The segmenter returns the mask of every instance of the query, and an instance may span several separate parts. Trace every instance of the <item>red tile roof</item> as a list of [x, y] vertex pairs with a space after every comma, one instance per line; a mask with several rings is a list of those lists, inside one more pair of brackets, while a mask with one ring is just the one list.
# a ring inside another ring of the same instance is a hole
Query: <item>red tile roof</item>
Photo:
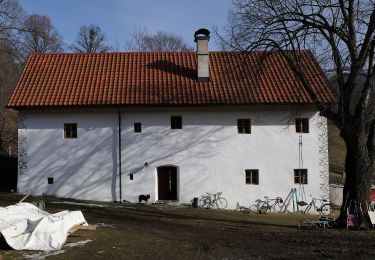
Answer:
[[281, 104], [310, 104], [315, 102], [326, 103], [336, 102], [336, 98], [330, 88], [323, 72], [309, 51], [300, 51], [301, 57], [301, 63], [310, 91], [305, 88], [300, 80], [292, 71], [287, 61], [280, 52], [272, 52], [265, 56], [263, 52], [244, 53], [240, 52], [210, 52], [209, 68], [210, 72], [210, 82], [198, 82], [196, 78], [196, 56], [194, 52], [136, 53], [54, 54], [35, 54], [30, 56], [9, 103], [9, 107], [19, 109], [32, 107], [140, 105], [165, 106], [222, 105]]

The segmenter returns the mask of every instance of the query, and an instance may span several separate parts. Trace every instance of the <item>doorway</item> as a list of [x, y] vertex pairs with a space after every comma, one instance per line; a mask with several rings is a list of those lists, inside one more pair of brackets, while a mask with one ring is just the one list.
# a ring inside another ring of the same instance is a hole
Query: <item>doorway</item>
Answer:
[[177, 200], [177, 167], [171, 166], [162, 166], [157, 168], [158, 190], [158, 200]]

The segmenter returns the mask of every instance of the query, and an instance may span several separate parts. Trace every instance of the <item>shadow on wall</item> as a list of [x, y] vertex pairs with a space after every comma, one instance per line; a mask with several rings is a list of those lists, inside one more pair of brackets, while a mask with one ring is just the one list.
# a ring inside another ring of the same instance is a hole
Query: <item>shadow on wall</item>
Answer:
[[[230, 138], [236, 137], [237, 132], [236, 128], [237, 118], [233, 118], [230, 122], [227, 120], [219, 121], [210, 117], [205, 117], [195, 121], [193, 125], [190, 125], [191, 129], [185, 128], [178, 130], [171, 130], [169, 125], [158, 125], [156, 121], [148, 122], [147, 129], [140, 134], [134, 134], [131, 127], [126, 131], [123, 132], [122, 138], [126, 152], [122, 156], [122, 164], [127, 166], [124, 171], [126, 175], [138, 173], [144, 169], [143, 164], [147, 161], [148, 164], [156, 167], [161, 165], [157, 162], [162, 162], [169, 158], [211, 158], [223, 152], [218, 148]], [[251, 118], [252, 127], [281, 125], [279, 132], [282, 133], [288, 130], [294, 131], [294, 118], [301, 115], [298, 113], [291, 113], [286, 117], [281, 117], [280, 113], [286, 114], [285, 112], [272, 109], [266, 110], [261, 114], [257, 114], [257, 118]], [[312, 117], [317, 112], [305, 111], [305, 116]], [[232, 132], [228, 131], [228, 126], [233, 126]], [[184, 152], [186, 156], [177, 156]], [[238, 118], [247, 117], [239, 114]], [[191, 128], [200, 129], [196, 131], [192, 130]], [[178, 164], [178, 160], [172, 163]], [[130, 166], [129, 162], [134, 162]]]
[[117, 189], [118, 176], [119, 172], [118, 165], [119, 156], [118, 151], [118, 131], [117, 127], [112, 127], [112, 150], [111, 148], [112, 154], [112, 169], [111, 188], [112, 201], [117, 201], [118, 199], [118, 195], [116, 191]]
[[[154, 194], [156, 182], [155, 175], [158, 167], [170, 166], [179, 167], [184, 165], [184, 173], [179, 172], [177, 178], [180, 188], [180, 174], [184, 175], [184, 193], [190, 193], [195, 196], [196, 190], [192, 191], [188, 190], [201, 186], [205, 183], [210, 183], [213, 189], [216, 189], [215, 181], [207, 173], [207, 164], [202, 163], [202, 160], [218, 156], [223, 151], [215, 148], [222, 146], [220, 145], [233, 135], [224, 134], [225, 126], [201, 127], [199, 133], [186, 129], [172, 130], [165, 126], [152, 126], [148, 125], [147, 130], [139, 134], [134, 134], [131, 128], [124, 131], [123, 138], [124, 146], [126, 149], [122, 156], [123, 164], [123, 175], [128, 180], [131, 173], [134, 177], [132, 183], [125, 192], [126, 199], [132, 201], [137, 199], [139, 194]], [[189, 164], [190, 172], [186, 172], [186, 160]], [[181, 193], [179, 193], [177, 198], [181, 198]], [[144, 165], [147, 161], [147, 166]], [[185, 187], [188, 182], [188, 187]]]
[[[72, 140], [57, 138], [55, 134], [45, 135], [40, 140], [30, 143], [32, 150], [28, 158], [32, 160], [29, 164], [33, 163], [33, 173], [38, 172], [40, 178], [35, 178], [35, 176], [25, 176], [28, 188], [31, 193], [37, 189], [39, 193], [38, 187], [47, 187], [43, 192], [49, 195], [57, 195], [61, 196], [86, 198], [93, 197], [110, 197], [114, 201], [118, 199], [118, 135], [117, 126], [110, 125], [111, 129], [99, 129], [95, 126], [79, 127], [84, 129], [84, 134], [80, 135], [78, 139]], [[47, 177], [54, 177], [54, 183], [49, 185], [47, 183]], [[95, 135], [85, 135], [90, 131], [95, 129]], [[80, 145], [75, 145], [76, 141]], [[29, 168], [26, 175], [29, 173]]]
[[[66, 140], [62, 139], [56, 140], [56, 134], [45, 135], [39, 140], [32, 144], [32, 150], [29, 157], [32, 161], [33, 173], [38, 172], [39, 178], [25, 176], [29, 192], [45, 186], [44, 194], [84, 198], [97, 197], [108, 197], [109, 193], [113, 201], [118, 200], [118, 128], [112, 125], [110, 136], [107, 129], [106, 133], [101, 134], [101, 129], [90, 126], [84, 127], [84, 134], [95, 128], [95, 141], [83, 134], [77, 140]], [[226, 140], [224, 135], [219, 138], [208, 138], [212, 136], [218, 136], [217, 132], [223, 132], [224, 126], [216, 126], [209, 129], [202, 130], [198, 136], [195, 132], [185, 132], [181, 135], [181, 131], [174, 132], [165, 127], [152, 129], [150, 136], [139, 135], [135, 137], [128, 132], [123, 133], [122, 138], [126, 146], [123, 151], [123, 179], [131, 173], [136, 174], [144, 169], [144, 158], [148, 158], [148, 163], [154, 167], [158, 162], [172, 158], [181, 153], [185, 153], [182, 158], [194, 157], [207, 158], [214, 156], [221, 151], [213, 148]], [[47, 177], [54, 177], [54, 183], [50, 185], [47, 184]], [[198, 185], [203, 179], [197, 178], [190, 180]], [[148, 143], [144, 146], [139, 146], [139, 143]], [[145, 181], [151, 181], [150, 177]], [[79, 141], [79, 145], [74, 144]], [[199, 165], [194, 167], [199, 169]], [[180, 164], [177, 160], [176, 165]]]
[[[107, 127], [92, 124], [78, 127], [84, 132], [75, 140], [65, 140], [51, 127], [52, 134], [45, 134], [39, 140], [30, 139], [29, 143], [33, 147], [29, 152], [30, 166], [32, 165], [34, 174], [38, 173], [39, 178], [24, 176], [24, 181], [31, 191], [45, 188], [44, 192], [51, 195], [86, 198], [95, 197], [107, 197], [118, 201], [118, 131], [116, 123], [112, 120]], [[219, 156], [224, 152], [220, 149], [223, 143], [234, 136], [233, 132], [227, 130], [227, 125], [236, 125], [236, 118], [232, 123], [224, 122], [219, 126], [217, 122], [210, 122], [211, 118], [204, 118], [200, 125], [207, 125], [211, 127], [200, 127], [198, 123], [194, 128], [199, 127], [199, 132], [190, 129], [172, 130], [168, 127], [154, 123], [147, 127], [147, 132], [140, 134], [134, 134], [131, 127], [122, 133], [123, 148], [122, 159], [122, 173], [123, 179], [130, 174], [138, 174], [142, 172], [146, 161], [154, 168], [169, 162], [179, 166], [188, 158], [197, 158], [197, 160], [190, 160], [191, 168], [201, 172], [205, 171], [199, 160]], [[196, 174], [189, 179], [192, 188], [210, 180], [206, 174]], [[54, 184], [47, 185], [47, 177], [54, 177]], [[267, 122], [260, 122], [259, 125], [268, 124], [275, 124], [274, 118]], [[154, 182], [153, 178], [142, 177], [145, 182]], [[258, 124], [258, 120], [254, 120], [254, 127]], [[154, 183], [145, 183], [145, 185], [154, 185]], [[43, 129], [49, 129], [48, 125]]]
[[[161, 166], [166, 160], [178, 166], [183, 159], [175, 159], [178, 158], [201, 158], [201, 159], [213, 157], [221, 151], [214, 148], [227, 140], [226, 139], [230, 136], [221, 135], [218, 139], [218, 133], [223, 133], [225, 128], [224, 126], [217, 126], [209, 128], [202, 128], [198, 134], [194, 131], [187, 131], [186, 129], [178, 130], [172, 130], [167, 127], [148, 126], [148, 130], [152, 134], [144, 134], [138, 135], [133, 133], [131, 130], [124, 133], [123, 138], [123, 142], [125, 142], [126, 150], [122, 158], [123, 164], [130, 167], [124, 171], [127, 177], [130, 174], [137, 174], [143, 170], [145, 161], [154, 168]], [[133, 165], [128, 165], [130, 161]], [[212, 136], [216, 136], [216, 138], [212, 138]], [[179, 155], [183, 153], [183, 157]]]

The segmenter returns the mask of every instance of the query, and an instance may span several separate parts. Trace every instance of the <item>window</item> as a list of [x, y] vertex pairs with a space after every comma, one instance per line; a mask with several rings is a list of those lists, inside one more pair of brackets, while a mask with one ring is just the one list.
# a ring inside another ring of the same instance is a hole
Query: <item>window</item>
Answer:
[[75, 123], [65, 123], [64, 126], [64, 138], [68, 139], [69, 138], [77, 138], [77, 124]]
[[295, 120], [296, 132], [299, 133], [309, 133], [309, 119], [307, 118], [296, 118]]
[[182, 129], [182, 116], [171, 116], [171, 129]]
[[250, 119], [237, 119], [237, 125], [238, 133], [241, 134], [250, 134], [251, 132], [251, 123]]
[[134, 123], [134, 132], [137, 133], [141, 133], [141, 128], [142, 130], [141, 123]]
[[245, 183], [247, 184], [251, 184], [258, 185], [259, 183], [259, 170], [257, 169], [248, 169], [246, 170], [245, 171]]
[[52, 177], [48, 177], [47, 180], [48, 180], [48, 184], [53, 184], [54, 179]]
[[128, 175], [130, 176], [130, 180], [133, 180], [133, 174]]
[[308, 182], [308, 173], [307, 169], [294, 169], [294, 183], [297, 184], [307, 184]]

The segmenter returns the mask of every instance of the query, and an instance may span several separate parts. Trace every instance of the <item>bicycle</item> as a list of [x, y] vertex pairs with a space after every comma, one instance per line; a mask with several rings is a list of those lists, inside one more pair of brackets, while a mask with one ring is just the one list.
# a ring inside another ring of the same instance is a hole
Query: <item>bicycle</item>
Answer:
[[277, 212], [281, 212], [282, 209], [284, 205], [283, 203], [283, 199], [281, 197], [277, 197], [273, 199], [269, 199], [269, 197], [265, 196], [264, 195], [265, 201], [258, 199], [256, 200], [256, 204], [250, 206], [249, 208], [251, 212], [255, 212], [262, 213], [262, 212], [266, 213], [269, 211], [274, 213]]
[[235, 210], [236, 211], [238, 210], [239, 211], [246, 214], [251, 213], [251, 212], [250, 208], [243, 206], [240, 205], [239, 202], [237, 202]]
[[[333, 205], [332, 205], [329, 203], [324, 203], [328, 201], [325, 199], [319, 199], [315, 198], [310, 195], [310, 196], [312, 199], [312, 200], [306, 207], [304, 211], [304, 214], [308, 214], [308, 213], [311, 209], [312, 208], [321, 215], [328, 216], [332, 214], [333, 212]], [[321, 205], [319, 206], [317, 205], [317, 201], [321, 201]]]
[[199, 206], [208, 209], [214, 207], [212, 206], [216, 206], [219, 209], [224, 209], [226, 208], [228, 203], [226, 199], [223, 197], [221, 197], [222, 192], [219, 192], [215, 193], [206, 193], [206, 195], [202, 195], [199, 201]]

